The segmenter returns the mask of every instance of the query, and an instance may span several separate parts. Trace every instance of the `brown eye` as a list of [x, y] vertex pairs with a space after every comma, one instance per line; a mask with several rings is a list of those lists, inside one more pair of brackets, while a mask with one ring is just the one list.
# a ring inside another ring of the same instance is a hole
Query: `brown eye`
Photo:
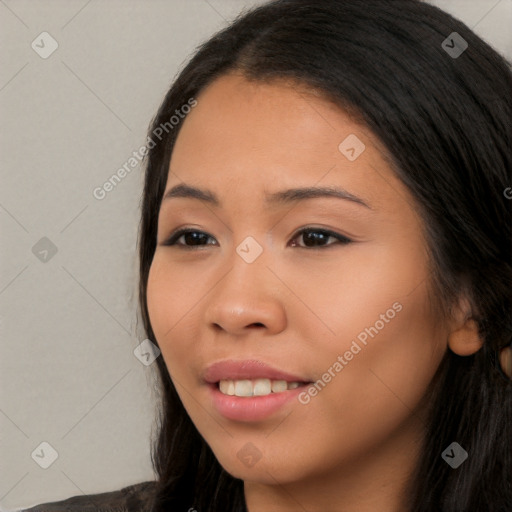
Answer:
[[[333, 245], [336, 245], [323, 243], [332, 238], [337, 239], [340, 244], [347, 244], [353, 241], [342, 235], [327, 230], [312, 228], [304, 228], [297, 233], [292, 240], [302, 237], [305, 245], [298, 245], [300, 248], [308, 248], [310, 247], [315, 248]], [[297, 244], [293, 245], [297, 246]]]
[[[206, 245], [202, 243], [212, 237], [206, 233], [200, 231], [188, 229], [184, 228], [186, 229], [181, 229], [176, 232], [172, 234], [168, 240], [162, 243], [162, 245], [167, 246], [174, 246], [191, 247], [195, 246]], [[181, 238], [183, 238], [185, 243], [176, 243]]]

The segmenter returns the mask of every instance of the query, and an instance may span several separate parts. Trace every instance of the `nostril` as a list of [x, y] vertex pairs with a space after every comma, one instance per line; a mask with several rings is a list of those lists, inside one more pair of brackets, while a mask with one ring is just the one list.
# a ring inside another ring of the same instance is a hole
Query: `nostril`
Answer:
[[261, 323], [252, 323], [254, 324], [250, 324], [249, 327], [263, 327], [265, 326]]

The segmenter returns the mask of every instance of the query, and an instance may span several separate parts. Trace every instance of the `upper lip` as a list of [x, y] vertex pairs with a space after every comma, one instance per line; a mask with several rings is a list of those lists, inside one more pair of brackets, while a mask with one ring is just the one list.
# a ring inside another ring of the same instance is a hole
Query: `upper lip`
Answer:
[[284, 380], [288, 382], [310, 382], [302, 377], [285, 372], [275, 368], [259, 360], [223, 360], [211, 364], [204, 369], [202, 376], [204, 381], [211, 384], [219, 382], [221, 380], [232, 380], [249, 379], [266, 378], [272, 380]]

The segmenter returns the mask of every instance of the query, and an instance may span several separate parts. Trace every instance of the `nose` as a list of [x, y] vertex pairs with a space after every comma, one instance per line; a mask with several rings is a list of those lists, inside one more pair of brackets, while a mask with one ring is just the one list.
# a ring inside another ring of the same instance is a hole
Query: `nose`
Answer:
[[250, 333], [256, 329], [265, 329], [268, 334], [275, 334], [285, 329], [286, 325], [286, 314], [283, 302], [285, 291], [283, 285], [268, 267], [268, 262], [262, 253], [253, 263], [248, 263], [235, 252], [230, 260], [231, 266], [208, 295], [208, 304], [205, 311], [205, 319], [209, 328], [239, 336]]

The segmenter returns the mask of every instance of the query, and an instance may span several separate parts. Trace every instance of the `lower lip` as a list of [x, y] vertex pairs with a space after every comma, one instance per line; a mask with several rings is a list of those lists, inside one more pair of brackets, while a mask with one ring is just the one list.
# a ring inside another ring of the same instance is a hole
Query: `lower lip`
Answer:
[[218, 388], [218, 384], [209, 384], [213, 404], [217, 411], [226, 418], [231, 420], [249, 422], [264, 420], [274, 414], [286, 404], [298, 396], [308, 385], [302, 385], [297, 388], [277, 393], [273, 393], [264, 396], [240, 397], [223, 394]]

